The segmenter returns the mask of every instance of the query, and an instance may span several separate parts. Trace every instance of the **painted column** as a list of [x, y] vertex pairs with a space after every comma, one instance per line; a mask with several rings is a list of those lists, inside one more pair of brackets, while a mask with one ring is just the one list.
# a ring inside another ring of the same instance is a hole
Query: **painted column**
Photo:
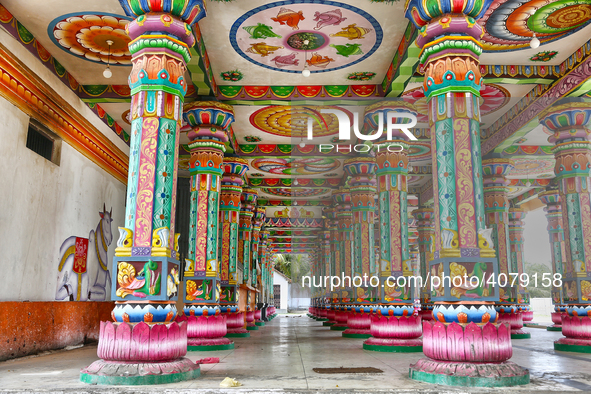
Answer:
[[423, 88], [427, 97], [433, 162], [434, 215], [435, 244], [434, 259], [430, 264], [430, 276], [441, 278], [441, 284], [432, 287], [433, 313], [437, 321], [423, 321], [423, 351], [426, 357], [411, 366], [409, 375], [412, 379], [450, 385], [504, 386], [529, 383], [529, 372], [509, 361], [512, 354], [509, 324], [494, 324], [498, 316], [493, 303], [499, 300], [498, 288], [488, 280], [498, 272], [498, 262], [490, 234], [492, 229], [486, 229], [484, 203], [481, 154], [479, 97], [482, 81], [479, 65], [479, 57], [483, 50], [480, 40], [484, 31], [477, 19], [483, 16], [492, 1], [472, 2], [460, 2], [449, 0], [430, 1], [408, 0], [406, 6], [406, 16], [419, 28], [417, 44], [421, 49], [419, 60], [424, 72]]
[[250, 337], [250, 333], [244, 328], [245, 322], [245, 313], [239, 310], [238, 304], [239, 300], [239, 291], [237, 279], [239, 213], [241, 208], [242, 187], [244, 183], [243, 177], [248, 169], [246, 160], [233, 157], [225, 157], [223, 164], [224, 175], [221, 181], [219, 238], [221, 269], [221, 284], [220, 309], [226, 317], [227, 331], [226, 337]]
[[97, 354], [100, 359], [81, 371], [81, 381], [94, 384], [156, 384], [191, 379], [199, 376], [199, 366], [185, 358], [187, 331], [186, 323], [174, 323], [177, 312], [175, 305], [178, 295], [180, 265], [177, 256], [175, 228], [175, 214], [179, 135], [184, 97], [188, 86], [184, 78], [191, 48], [195, 42], [192, 26], [206, 15], [203, 0], [163, 0], [147, 4], [139, 0], [120, 0], [126, 15], [136, 19], [127, 25], [126, 30], [131, 39], [128, 47], [132, 57], [132, 67], [129, 79], [131, 94], [130, 118], [132, 123], [125, 227], [120, 228], [120, 236], [112, 267], [112, 300], [117, 302], [112, 314], [113, 322], [101, 322]]
[[[341, 278], [352, 278], [353, 246], [353, 236], [351, 202], [351, 197], [349, 190], [341, 188], [333, 191], [332, 196], [335, 207], [336, 224], [338, 233], [338, 260], [339, 258], [338, 270], [334, 273]], [[338, 309], [335, 314], [336, 324], [331, 326], [331, 330], [343, 331], [347, 329], [347, 323], [350, 310], [348, 304], [352, 301], [353, 291], [352, 285], [348, 283], [341, 283], [339, 294], [339, 302]]]
[[[376, 314], [371, 317], [371, 337], [363, 343], [364, 350], [413, 352], [422, 350], [421, 333], [421, 317], [414, 315], [414, 283], [410, 279], [413, 275], [413, 270], [409, 244], [407, 179], [409, 162], [408, 153], [409, 149], [408, 138], [402, 131], [397, 129], [390, 132], [391, 138], [386, 137], [387, 133], [375, 143], [377, 169], [376, 174], [378, 184], [380, 251], [379, 270], [380, 284], [379, 288], [380, 296]], [[392, 123], [405, 124], [409, 122], [407, 115], [419, 115], [411, 105], [403, 102], [379, 102], [367, 107], [365, 111], [365, 120], [366, 130], [380, 130], [380, 126], [387, 125], [389, 117], [393, 116]]]
[[[261, 238], [260, 237], [261, 227], [264, 221], [265, 215], [265, 207], [256, 207], [253, 218], [253, 228], [251, 236], [252, 237], [251, 246], [251, 284], [253, 288], [260, 290], [260, 283], [259, 281], [260, 269], [259, 250]], [[261, 298], [261, 293], [252, 292], [255, 304], [254, 315], [255, 321], [255, 325], [260, 326], [265, 325], [261, 320], [261, 304], [260, 306]]]
[[423, 320], [433, 320], [433, 304], [431, 301], [431, 296], [427, 279], [427, 275], [429, 271], [429, 264], [433, 259], [433, 246], [434, 235], [432, 222], [433, 214], [433, 208], [420, 208], [413, 211], [412, 214], [417, 221], [418, 240], [419, 248], [419, 259], [420, 265], [419, 272], [420, 276], [423, 280], [423, 286], [420, 290], [421, 310], [419, 313]]
[[374, 175], [377, 166], [374, 157], [357, 157], [344, 160], [344, 169], [350, 177], [349, 181], [353, 219], [354, 242], [353, 246], [354, 252], [354, 260], [353, 271], [354, 275], [366, 280], [361, 287], [354, 283], [355, 290], [353, 306], [353, 312], [349, 316], [347, 324], [348, 328], [343, 334], [357, 334], [366, 335], [370, 334], [371, 316], [379, 297], [377, 289], [380, 283], [370, 283], [371, 276], [377, 273], [375, 260], [374, 239], [374, 227], [376, 182]]
[[[330, 267], [327, 275], [330, 277], [338, 275], [337, 273], [340, 272], [340, 247], [338, 231], [338, 221], [336, 215], [337, 207], [331, 207], [326, 210], [326, 214], [328, 225], [330, 232]], [[338, 289], [332, 289], [330, 285], [330, 280], [329, 278], [327, 291], [330, 299], [330, 307], [327, 312], [327, 322], [322, 324], [325, 326], [331, 326], [336, 324], [336, 313], [340, 306], [339, 292]]]
[[227, 334], [226, 319], [222, 314], [219, 307], [220, 285], [220, 278], [218, 254], [218, 226], [223, 156], [228, 138], [226, 133], [234, 119], [232, 107], [227, 105], [215, 102], [195, 102], [185, 108], [184, 119], [187, 124], [187, 136], [190, 141], [188, 145], [191, 155], [189, 170], [191, 175], [190, 196], [190, 219], [188, 251], [184, 273], [185, 286], [184, 313], [187, 321], [188, 341], [188, 350], [192, 351], [230, 349], [234, 346], [232, 342], [223, 336]]
[[556, 145], [553, 149], [556, 160], [555, 168], [556, 180], [559, 186], [564, 228], [566, 262], [563, 278], [553, 278], [553, 285], [562, 285], [563, 299], [567, 307], [568, 316], [562, 316], [562, 332], [565, 337], [555, 342], [555, 350], [581, 352], [591, 352], [591, 202], [590, 193], [591, 149], [589, 139], [590, 130], [586, 127], [591, 118], [591, 104], [587, 100], [575, 98], [566, 98], [558, 101], [551, 107], [541, 112], [539, 118], [544, 126], [554, 133], [548, 140]]
[[331, 239], [330, 237], [331, 233], [328, 227], [328, 221], [326, 218], [324, 222], [326, 229], [321, 231], [321, 238], [322, 256], [319, 260], [321, 267], [321, 281], [320, 294], [316, 301], [317, 303], [315, 310], [315, 316], [318, 321], [322, 321], [324, 326], [329, 326], [335, 323], [334, 322], [330, 322], [327, 316], [330, 305], [327, 301], [328, 290], [325, 284], [324, 278], [330, 275], [331, 257], [330, 250], [331, 252]]
[[508, 194], [509, 190], [506, 175], [514, 169], [514, 163], [511, 159], [496, 158], [483, 161], [485, 216], [487, 225], [491, 230], [491, 237], [497, 258], [499, 262], [499, 274], [497, 278], [499, 289], [499, 300], [496, 304], [496, 310], [499, 316], [498, 321], [508, 323], [511, 327], [511, 339], [517, 339], [529, 338], [530, 334], [523, 331], [522, 314], [519, 305], [519, 277], [514, 276], [518, 273], [516, 266], [515, 254], [511, 252], [510, 231], [509, 207]]
[[258, 193], [256, 190], [245, 188], [241, 196], [242, 206], [239, 218], [239, 233], [238, 256], [238, 260], [242, 265], [242, 283], [240, 291], [240, 297], [244, 299], [244, 308], [247, 330], [258, 330], [255, 324], [254, 317], [254, 299], [251, 288], [252, 264], [252, 254], [251, 247], [253, 223], [254, 212], [256, 207], [256, 201], [258, 197]]
[[[566, 261], [564, 230], [561, 198], [559, 192], [556, 188], [550, 188], [545, 191], [538, 194], [538, 198], [547, 206], [544, 209], [548, 223], [547, 229], [549, 234], [552, 258], [552, 279], [558, 274], [560, 277], [564, 277], [564, 268]], [[562, 331], [562, 316], [567, 314], [561, 287], [556, 287], [552, 282], [552, 301], [555, 307], [555, 311], [551, 314], [554, 325], [547, 327], [547, 331]]]
[[522, 330], [523, 324], [526, 320], [526, 313], [529, 313], [530, 298], [527, 289], [523, 285], [525, 279], [523, 275], [524, 271], [524, 249], [523, 226], [526, 213], [523, 209], [514, 207], [509, 209], [509, 233], [511, 260], [513, 265], [512, 272], [518, 273], [518, 279], [516, 284], [518, 313], [521, 321], [511, 322], [512, 330], [511, 337], [514, 339], [531, 338], [531, 334]]

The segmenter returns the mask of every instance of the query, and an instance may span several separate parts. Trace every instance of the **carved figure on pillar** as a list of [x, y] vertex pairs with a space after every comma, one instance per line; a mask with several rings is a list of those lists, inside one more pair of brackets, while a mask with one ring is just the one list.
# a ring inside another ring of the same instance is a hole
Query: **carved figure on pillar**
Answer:
[[175, 212], [178, 164], [178, 148], [184, 98], [189, 83], [185, 80], [186, 65], [191, 59], [190, 49], [195, 42], [192, 26], [206, 15], [203, 0], [182, 0], [173, 2], [165, 0], [147, 3], [136, 0], [119, 0], [127, 15], [136, 19], [127, 25], [126, 30], [131, 40], [128, 47], [132, 57], [132, 67], [129, 79], [131, 94], [131, 134], [125, 226], [120, 228], [120, 236], [112, 267], [112, 298], [116, 303], [112, 316], [114, 322], [101, 322], [97, 355], [102, 358], [81, 371], [81, 381], [94, 384], [149, 384], [168, 383], [199, 377], [199, 366], [185, 358], [187, 342], [187, 324], [175, 322], [180, 266], [177, 256], [179, 234], [175, 234]]
[[586, 126], [591, 119], [591, 101], [580, 98], [567, 98], [558, 101], [552, 106], [541, 112], [539, 116], [542, 124], [554, 134], [547, 140], [555, 145], [553, 149], [556, 160], [555, 169], [556, 181], [558, 182], [563, 215], [566, 261], [563, 278], [553, 284], [561, 282], [563, 300], [567, 307], [566, 311], [568, 315], [562, 317], [562, 332], [565, 337], [555, 342], [555, 350], [591, 353], [591, 189], [591, 143], [589, 139], [590, 130]]
[[[407, 0], [406, 16], [419, 30], [416, 44], [421, 48], [419, 62], [425, 73], [423, 88], [427, 97], [432, 151], [434, 206], [434, 259], [430, 263], [430, 275], [441, 279], [440, 285], [432, 288], [433, 314], [437, 321], [423, 321], [423, 352], [427, 357], [410, 366], [410, 375], [412, 379], [449, 385], [476, 386], [507, 386], [529, 383], [529, 372], [508, 360], [512, 354], [509, 325], [495, 323], [497, 316], [493, 303], [499, 300], [498, 287], [488, 280], [498, 272], [498, 263], [490, 234], [492, 229], [486, 227], [484, 205], [480, 132], [480, 92], [482, 81], [479, 66], [479, 57], [482, 52], [480, 40], [484, 32], [477, 19], [483, 16], [492, 1], [488, 0], [477, 3], [440, 0], [434, 3], [426, 3], [419, 0]], [[442, 280], [448, 277], [447, 284]]]

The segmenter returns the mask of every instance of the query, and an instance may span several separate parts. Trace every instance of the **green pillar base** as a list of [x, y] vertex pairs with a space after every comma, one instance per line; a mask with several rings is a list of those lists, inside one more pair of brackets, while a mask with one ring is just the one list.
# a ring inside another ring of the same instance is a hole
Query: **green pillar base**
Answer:
[[323, 322], [323, 326], [331, 326], [337, 323], [334, 322], [326, 321], [325, 321]]
[[[529, 370], [521, 367], [512, 362], [508, 361], [499, 364], [487, 363], [483, 364], [471, 363], [445, 362], [432, 360], [427, 358], [422, 358], [416, 364], [412, 364], [409, 369], [409, 377], [414, 380], [433, 384], [437, 384], [450, 386], [473, 387], [506, 387], [529, 384], [530, 380]], [[427, 368], [432, 371], [438, 364], [442, 367], [442, 373], [426, 372], [420, 368]], [[453, 371], [458, 371], [464, 375], [455, 375]], [[464, 376], [467, 373], [476, 376]], [[510, 376], [502, 376], [506, 374]], [[483, 377], [487, 375], [491, 377]]]
[[523, 334], [511, 334], [511, 339], [527, 339], [531, 338], [531, 334], [529, 333], [525, 333]]
[[[403, 353], [422, 352], [424, 347], [420, 346], [390, 346], [370, 345], [363, 343], [363, 349], [368, 351], [389, 352], [399, 352]], [[354, 333], [349, 335], [355, 335]]]
[[318, 321], [325, 322], [329, 320], [326, 318], [319, 318], [315, 319]]
[[549, 326], [545, 328], [547, 329], [545, 330], [550, 331], [555, 331], [560, 332], [562, 331], [562, 327], [555, 327]]
[[338, 326], [334, 327], [336, 326], [332, 326], [331, 325], [330, 330], [339, 331], [344, 331], [349, 327]]
[[364, 338], [364, 339], [372, 337], [371, 336], [371, 334], [358, 334], [344, 333], [343, 331], [342, 336], [342, 337], [347, 338]]
[[250, 333], [246, 332], [248, 333], [229, 333], [225, 335], [225, 337], [230, 338], [240, 337], [243, 338], [248, 338], [250, 337]]
[[210, 351], [225, 350], [229, 350], [234, 349], [234, 342], [229, 344], [216, 345], [212, 345], [206, 346], [207, 345], [199, 346], [187, 346], [187, 351]]
[[261, 321], [259, 322], [255, 322], [255, 325], [258, 326], [265, 326], [265, 323]]
[[256, 326], [247, 326], [246, 329], [250, 331], [259, 330], [258, 326], [254, 325]]
[[583, 353], [591, 353], [591, 346], [580, 345], [576, 345], [562, 344], [554, 342], [554, 349], [558, 351], [572, 352]]
[[80, 374], [80, 381], [84, 383], [95, 385], [152, 385], [173, 383], [188, 380], [192, 380], [198, 378], [200, 375], [200, 368], [189, 371], [180, 373], [155, 375], [129, 376], [114, 376], [98, 375], [83, 373]]

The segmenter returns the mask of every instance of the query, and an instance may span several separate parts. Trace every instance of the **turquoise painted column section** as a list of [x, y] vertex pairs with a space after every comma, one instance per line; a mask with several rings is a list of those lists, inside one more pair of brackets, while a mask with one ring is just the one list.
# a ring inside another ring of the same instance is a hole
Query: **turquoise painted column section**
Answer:
[[559, 101], [539, 114], [541, 124], [554, 134], [547, 140], [555, 144], [553, 151], [556, 161], [555, 168], [556, 180], [559, 186], [564, 228], [566, 260], [562, 282], [563, 299], [567, 307], [566, 311], [568, 315], [562, 317], [562, 332], [565, 337], [555, 342], [555, 350], [579, 352], [591, 352], [591, 338], [588, 333], [591, 332], [591, 166], [591, 143], [589, 139], [590, 131], [587, 127], [591, 119], [591, 103], [588, 99], [578, 98], [566, 98]]
[[[500, 299], [497, 284], [498, 265], [490, 230], [486, 228], [480, 134], [480, 92], [482, 85], [479, 58], [483, 50], [481, 39], [485, 29], [477, 22], [486, 12], [493, 0], [462, 2], [450, 0], [424, 1], [408, 0], [406, 4], [406, 16], [419, 29], [416, 43], [421, 50], [419, 59], [424, 71], [423, 88], [427, 97], [432, 153], [434, 207], [434, 258], [430, 263], [430, 276], [442, 280], [433, 284], [431, 298], [434, 302], [433, 315], [438, 321], [423, 321], [423, 351], [426, 357], [410, 366], [409, 376], [413, 379], [439, 384], [486, 387], [525, 384], [529, 383], [529, 372], [510, 361], [512, 353], [509, 324], [495, 324], [497, 312], [493, 304]], [[487, 341], [486, 350], [482, 349], [481, 341]], [[447, 368], [450, 362], [454, 364], [453, 370]]]
[[[148, 4], [140, 0], [120, 0], [126, 15], [135, 19], [126, 26], [126, 31], [131, 39], [129, 46], [132, 64], [129, 79], [131, 98], [130, 114], [131, 124], [130, 156], [125, 218], [125, 226], [120, 228], [120, 236], [112, 266], [112, 300], [117, 302], [111, 316], [115, 322], [101, 322], [97, 354], [101, 359], [81, 371], [81, 381], [93, 384], [127, 385], [168, 383], [199, 377], [199, 366], [185, 358], [187, 330], [187, 324], [174, 322], [177, 312], [175, 304], [178, 297], [180, 264], [177, 255], [178, 236], [175, 232], [175, 213], [178, 167], [178, 149], [184, 98], [189, 83], [185, 80], [186, 66], [191, 59], [190, 50], [195, 43], [193, 25], [205, 16], [204, 0], [168, 0], [152, 1]], [[134, 338], [155, 338], [150, 341], [138, 340]]]

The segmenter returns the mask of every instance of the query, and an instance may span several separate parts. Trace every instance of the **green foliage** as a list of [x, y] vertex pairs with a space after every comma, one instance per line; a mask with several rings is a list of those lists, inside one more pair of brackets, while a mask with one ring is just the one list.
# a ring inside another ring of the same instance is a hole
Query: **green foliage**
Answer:
[[277, 254], [272, 258], [274, 259], [273, 263], [275, 269], [291, 279], [293, 283], [299, 284], [301, 281], [301, 277], [309, 274], [311, 268], [309, 258], [307, 255], [297, 254], [298, 255], [290, 254]]
[[[551, 273], [551, 269], [549, 265], [542, 263], [533, 263], [525, 262], [524, 267], [525, 273], [529, 276], [530, 282], [529, 286], [527, 288], [529, 292], [531, 298], [547, 298], [551, 297], [551, 287], [546, 287], [542, 286], [542, 278], [544, 273]], [[534, 286], [534, 276], [537, 272], [537, 283], [538, 287]]]

